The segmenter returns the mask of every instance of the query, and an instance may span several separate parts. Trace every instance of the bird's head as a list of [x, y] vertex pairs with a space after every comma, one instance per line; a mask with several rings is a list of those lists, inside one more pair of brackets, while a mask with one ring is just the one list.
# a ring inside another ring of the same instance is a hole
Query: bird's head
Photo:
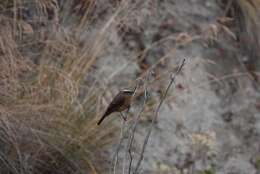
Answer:
[[133, 95], [134, 94], [134, 90], [131, 90], [126, 89], [122, 90], [123, 93], [129, 95]]

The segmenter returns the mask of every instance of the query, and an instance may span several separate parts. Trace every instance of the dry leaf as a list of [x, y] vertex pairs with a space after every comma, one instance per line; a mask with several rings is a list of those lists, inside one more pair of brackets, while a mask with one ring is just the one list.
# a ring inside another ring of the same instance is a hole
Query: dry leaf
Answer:
[[20, 20], [19, 25], [22, 30], [24, 34], [33, 34], [34, 33], [33, 29], [31, 25], [23, 21], [21, 21]]
[[235, 40], [237, 40], [237, 38], [235, 34], [227, 27], [222, 25], [223, 30]]

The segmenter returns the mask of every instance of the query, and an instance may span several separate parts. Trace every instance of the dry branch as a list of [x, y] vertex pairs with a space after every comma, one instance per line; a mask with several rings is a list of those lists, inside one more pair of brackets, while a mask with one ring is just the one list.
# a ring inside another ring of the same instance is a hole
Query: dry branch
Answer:
[[143, 159], [144, 154], [145, 150], [146, 147], [151, 133], [159, 114], [159, 111], [164, 101], [165, 100], [169, 90], [172, 85], [175, 81], [176, 76], [177, 76], [183, 67], [185, 62], [185, 60], [184, 58], [176, 73], [173, 73], [175, 74], [171, 76], [171, 79], [163, 96], [161, 99], [159, 104], [152, 119], [152, 122], [149, 128], [142, 147], [141, 153], [136, 166], [134, 172], [134, 174], [137, 174], [137, 172], [140, 166]]

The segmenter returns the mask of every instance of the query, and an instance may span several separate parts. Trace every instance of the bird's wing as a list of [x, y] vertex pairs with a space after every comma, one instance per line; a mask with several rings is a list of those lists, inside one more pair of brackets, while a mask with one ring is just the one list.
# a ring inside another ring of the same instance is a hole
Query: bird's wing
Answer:
[[107, 113], [109, 113], [114, 112], [114, 108], [115, 109], [122, 106], [123, 104], [124, 106], [124, 97], [120, 95], [122, 95], [120, 91], [114, 98], [109, 105], [107, 109]]
[[100, 125], [101, 123], [105, 118], [106, 117], [110, 114], [115, 111], [117, 111], [118, 107], [120, 107], [124, 105], [125, 99], [124, 101], [124, 96], [120, 96], [122, 95], [120, 91], [114, 98], [109, 105], [106, 111], [102, 117], [97, 124]]
[[125, 97], [121, 95], [123, 95], [125, 94], [122, 94], [120, 91], [114, 98], [112, 101], [110, 105], [113, 106], [119, 106], [124, 105], [124, 103]]

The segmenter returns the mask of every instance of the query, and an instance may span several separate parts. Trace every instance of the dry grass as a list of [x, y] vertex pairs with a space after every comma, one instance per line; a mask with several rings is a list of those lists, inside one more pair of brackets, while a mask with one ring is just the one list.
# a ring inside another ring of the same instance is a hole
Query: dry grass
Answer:
[[232, 17], [234, 17], [235, 20], [237, 24], [238, 29], [239, 29], [237, 34], [239, 37], [241, 48], [248, 57], [244, 60], [239, 60], [244, 70], [248, 72], [249, 77], [253, 82], [255, 87], [257, 88], [258, 84], [255, 82], [259, 82], [259, 78], [257, 73], [254, 72], [259, 71], [259, 66], [260, 60], [259, 62], [260, 55], [258, 49], [259, 51], [260, 45], [260, 19], [259, 21], [260, 13], [259, 9], [260, 7], [260, 0], [239, 0], [237, 1], [233, 1], [233, 8], [230, 8], [229, 12]]
[[240, 36], [241, 44], [247, 49], [248, 53], [252, 59], [259, 58], [260, 56], [258, 51], [260, 47], [260, 32], [259, 34], [260, 26], [260, 20], [259, 22], [260, 12], [259, 10], [260, 6], [260, 1], [258, 0], [239, 0], [233, 2], [233, 10], [231, 7], [230, 11], [230, 15], [236, 19], [239, 28], [239, 32], [238, 35]]
[[[260, 1], [258, 0], [239, 0], [233, 2], [233, 8], [230, 8], [229, 13], [230, 16], [234, 17], [234, 18], [236, 22], [237, 23], [239, 40], [242, 46], [242, 50], [247, 51], [245, 52], [249, 55], [248, 62], [249, 66], [245, 67], [247, 68], [250, 73], [250, 71], [254, 71], [258, 68], [253, 64], [257, 63], [260, 56], [259, 51], [258, 51], [260, 47], [260, 19], [259, 21], [260, 15], [260, 10], [259, 12], [260, 5]], [[251, 73], [255, 80], [257, 81], [258, 79], [254, 73]]]
[[[20, 0], [8, 1], [0, 1], [0, 120], [0, 173], [28, 174], [33, 173], [85, 173], [89, 171], [93, 173], [97, 173], [98, 169], [103, 164], [95, 165], [100, 148], [107, 144], [111, 141], [111, 132], [113, 132], [113, 127], [107, 127], [101, 130], [96, 127], [96, 117], [100, 112], [99, 105], [103, 89], [96, 83], [88, 84], [85, 79], [89, 74], [91, 67], [102, 48], [102, 36], [99, 36], [92, 47], [82, 44], [78, 38], [70, 33], [64, 32], [59, 24], [59, 13], [64, 12], [59, 8], [57, 0], [46, 0], [30, 1]], [[83, 30], [84, 23], [88, 22], [86, 13], [90, 13], [88, 10], [79, 21], [77, 31]], [[92, 1], [89, 1], [89, 5], [92, 9]], [[28, 15], [29, 12], [34, 14]]]

